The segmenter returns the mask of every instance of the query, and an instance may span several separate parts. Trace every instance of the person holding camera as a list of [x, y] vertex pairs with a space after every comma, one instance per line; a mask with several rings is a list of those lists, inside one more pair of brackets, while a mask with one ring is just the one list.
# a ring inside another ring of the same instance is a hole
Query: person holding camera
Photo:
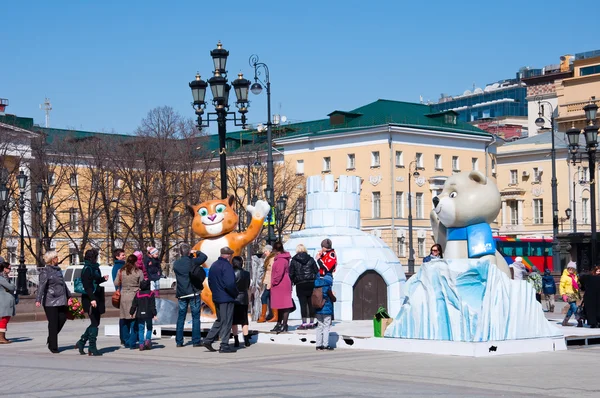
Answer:
[[184, 325], [187, 312], [189, 305], [192, 316], [192, 345], [199, 348], [201, 344], [200, 313], [201, 305], [200, 295], [202, 288], [202, 283], [206, 275], [202, 265], [206, 262], [207, 257], [204, 253], [197, 251], [192, 255], [190, 245], [186, 243], [182, 243], [179, 247], [179, 251], [181, 256], [173, 265], [173, 270], [176, 277], [176, 296], [178, 300], [179, 307], [176, 328], [176, 347], [183, 347], [183, 337]]

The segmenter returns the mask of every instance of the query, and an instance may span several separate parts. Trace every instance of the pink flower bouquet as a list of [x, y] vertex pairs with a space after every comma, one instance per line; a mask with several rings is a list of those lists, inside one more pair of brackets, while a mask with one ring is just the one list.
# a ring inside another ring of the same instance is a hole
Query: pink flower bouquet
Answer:
[[72, 297], [68, 299], [68, 304], [67, 319], [73, 320], [76, 319], [84, 319], [85, 317], [85, 313], [83, 307], [81, 303], [77, 298]]

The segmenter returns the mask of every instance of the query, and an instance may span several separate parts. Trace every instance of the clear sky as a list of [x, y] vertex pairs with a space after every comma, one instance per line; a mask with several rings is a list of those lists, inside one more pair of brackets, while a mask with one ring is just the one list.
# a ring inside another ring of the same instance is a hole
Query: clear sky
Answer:
[[[0, 8], [0, 98], [9, 98], [7, 113], [33, 118], [43, 126], [45, 114], [38, 107], [48, 96], [52, 102], [51, 127], [132, 133], [149, 109], [167, 104], [186, 116], [193, 117], [189, 84], [198, 70], [204, 79], [211, 77], [212, 63], [209, 53], [220, 39], [230, 54], [228, 65], [229, 77], [234, 78], [241, 70], [249, 79], [253, 73], [248, 63], [249, 56], [255, 52], [271, 71], [273, 113], [280, 113], [292, 121], [311, 120], [324, 117], [333, 110], [350, 110], [380, 98], [417, 102], [421, 94], [425, 100], [437, 101], [441, 93], [453, 94], [505, 78], [512, 78], [521, 66], [541, 67], [559, 62], [560, 55], [598, 49], [596, 13], [586, 16], [582, 1], [438, 1], [356, 1], [352, 0], [256, 1], [156, 1], [152, 0], [42, 1], [4, 1]], [[248, 116], [252, 124], [266, 121], [266, 97], [264, 93], [253, 97]]]

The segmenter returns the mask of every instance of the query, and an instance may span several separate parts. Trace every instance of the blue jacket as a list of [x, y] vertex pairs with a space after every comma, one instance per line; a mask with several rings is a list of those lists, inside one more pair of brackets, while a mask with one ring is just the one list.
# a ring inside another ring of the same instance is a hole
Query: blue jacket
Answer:
[[235, 302], [238, 295], [238, 291], [235, 280], [235, 275], [233, 267], [228, 261], [221, 257], [220, 257], [211, 265], [208, 277], [208, 283], [212, 293], [212, 299], [215, 304], [224, 303]]
[[112, 269], [112, 276], [115, 287], [116, 288], [118, 287], [117, 283], [117, 279], [118, 271], [124, 266], [125, 262], [126, 261], [120, 260], [115, 260]]
[[316, 279], [314, 284], [315, 288], [321, 287], [322, 289], [325, 300], [325, 305], [320, 309], [316, 309], [316, 314], [327, 315], [333, 315], [333, 304], [327, 293], [332, 289], [333, 279], [330, 273], [327, 273], [324, 277]]
[[542, 278], [542, 289], [543, 293], [548, 295], [552, 294], [556, 294], [556, 284], [554, 278], [550, 273], [549, 271], [546, 271], [543, 277]]

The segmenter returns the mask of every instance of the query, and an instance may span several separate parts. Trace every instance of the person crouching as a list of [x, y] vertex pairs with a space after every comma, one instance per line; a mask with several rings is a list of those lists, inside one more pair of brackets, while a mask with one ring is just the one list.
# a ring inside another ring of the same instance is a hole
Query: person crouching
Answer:
[[139, 340], [139, 350], [142, 351], [145, 349], [150, 350], [153, 325], [153, 319], [157, 320], [156, 300], [154, 294], [150, 289], [150, 280], [142, 280], [140, 283], [140, 289], [135, 296], [130, 311], [131, 318], [136, 318], [138, 326]]

